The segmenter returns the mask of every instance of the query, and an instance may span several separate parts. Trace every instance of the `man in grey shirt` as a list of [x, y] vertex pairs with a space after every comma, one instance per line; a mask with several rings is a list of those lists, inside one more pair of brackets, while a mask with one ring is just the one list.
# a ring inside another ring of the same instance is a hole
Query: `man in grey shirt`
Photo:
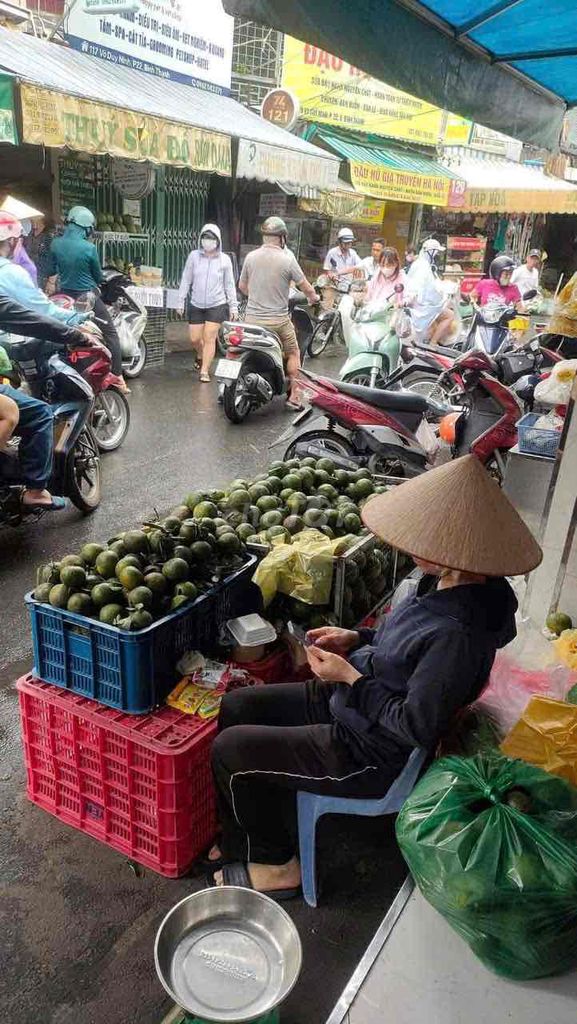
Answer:
[[291, 405], [292, 382], [300, 367], [300, 355], [295, 330], [289, 315], [289, 295], [291, 284], [300, 289], [311, 303], [316, 303], [318, 298], [314, 289], [307, 280], [292, 251], [286, 248], [287, 228], [285, 223], [280, 217], [269, 217], [261, 226], [263, 245], [246, 256], [239, 281], [239, 290], [249, 297], [245, 316], [246, 322], [270, 329], [278, 335], [282, 347], [288, 381], [287, 403]]

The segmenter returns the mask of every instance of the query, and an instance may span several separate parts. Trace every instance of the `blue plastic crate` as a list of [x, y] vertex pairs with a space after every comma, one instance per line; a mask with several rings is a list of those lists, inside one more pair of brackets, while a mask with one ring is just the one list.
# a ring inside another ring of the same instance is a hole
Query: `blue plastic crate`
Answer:
[[523, 453], [555, 458], [561, 437], [561, 431], [552, 430], [534, 426], [541, 414], [528, 413], [517, 422], [518, 440], [519, 451]]
[[207, 649], [216, 642], [219, 628], [227, 619], [259, 609], [259, 590], [250, 582], [258, 559], [252, 554], [245, 565], [190, 604], [169, 614], [145, 629], [133, 633], [60, 609], [35, 601], [31, 593], [25, 597], [31, 620], [34, 656], [34, 674], [44, 681], [94, 699], [105, 705], [133, 714], [145, 714], [163, 701], [176, 682], [175, 665], [182, 654], [191, 649]]

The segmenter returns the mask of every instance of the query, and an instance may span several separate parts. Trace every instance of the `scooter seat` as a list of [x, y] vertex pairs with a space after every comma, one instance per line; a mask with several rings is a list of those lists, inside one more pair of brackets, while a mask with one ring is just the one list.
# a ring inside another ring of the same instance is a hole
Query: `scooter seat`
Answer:
[[426, 398], [408, 391], [381, 390], [339, 381], [332, 380], [331, 383], [341, 392], [368, 404], [394, 412], [423, 413], [428, 409], [429, 405]]
[[448, 357], [457, 358], [460, 354], [460, 349], [436, 345], [432, 345], [424, 343], [426, 344], [418, 344], [414, 347], [418, 350], [421, 349], [428, 352], [441, 354]]

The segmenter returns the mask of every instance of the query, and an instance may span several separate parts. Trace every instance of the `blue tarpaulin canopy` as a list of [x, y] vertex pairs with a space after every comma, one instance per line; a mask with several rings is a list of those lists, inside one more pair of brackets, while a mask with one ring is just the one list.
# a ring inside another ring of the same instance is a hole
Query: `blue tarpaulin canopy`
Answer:
[[546, 148], [557, 148], [566, 107], [577, 104], [577, 0], [409, 0], [358, 0], [349, 4], [323, 0], [223, 0], [228, 12], [270, 25], [339, 56], [382, 81], [494, 129]]

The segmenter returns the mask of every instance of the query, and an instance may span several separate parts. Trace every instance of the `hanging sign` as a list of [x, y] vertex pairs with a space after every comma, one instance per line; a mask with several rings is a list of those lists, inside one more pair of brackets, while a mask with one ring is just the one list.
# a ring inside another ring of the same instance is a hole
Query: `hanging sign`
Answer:
[[146, 160], [154, 163], [188, 167], [195, 170], [231, 176], [231, 141], [228, 136], [122, 109], [58, 93], [22, 83], [20, 90], [24, 142], [49, 147], [65, 147], [85, 153], [106, 154], [137, 160]]
[[397, 169], [381, 164], [366, 163], [350, 160], [351, 183], [359, 192], [376, 197], [391, 200], [437, 206], [447, 206], [451, 179], [434, 175], [423, 175]]
[[119, 194], [128, 199], [141, 199], [152, 192], [155, 182], [155, 171], [152, 165], [142, 161], [116, 159], [112, 160], [112, 179]]
[[287, 198], [286, 194], [278, 193], [262, 193], [259, 199], [259, 216], [264, 217], [277, 216], [284, 217], [287, 212]]
[[287, 184], [295, 183], [314, 186], [323, 189], [335, 189], [337, 182], [338, 171], [340, 160], [333, 158], [326, 158], [276, 146], [240, 139], [238, 153], [237, 176], [262, 181], [280, 181]]
[[18, 139], [14, 111], [13, 82], [12, 76], [7, 75], [0, 73], [0, 142], [9, 143], [16, 145], [18, 144]]
[[286, 89], [277, 88], [266, 94], [261, 106], [261, 117], [287, 130], [291, 130], [297, 122], [300, 111], [299, 101], [293, 93]]
[[153, 0], [133, 0], [122, 5], [103, 1], [96, 5], [90, 0], [79, 0], [70, 8], [66, 21], [66, 40], [75, 49], [111, 63], [220, 94], [230, 94], [234, 19], [223, 11], [222, 0]]
[[349, 222], [365, 226], [380, 228], [383, 223], [386, 203], [377, 199], [370, 199], [364, 196], [353, 193], [336, 191], [332, 193], [328, 192], [322, 192], [317, 200], [306, 199], [302, 198], [298, 200], [298, 207], [304, 211], [323, 215], [339, 221]]

